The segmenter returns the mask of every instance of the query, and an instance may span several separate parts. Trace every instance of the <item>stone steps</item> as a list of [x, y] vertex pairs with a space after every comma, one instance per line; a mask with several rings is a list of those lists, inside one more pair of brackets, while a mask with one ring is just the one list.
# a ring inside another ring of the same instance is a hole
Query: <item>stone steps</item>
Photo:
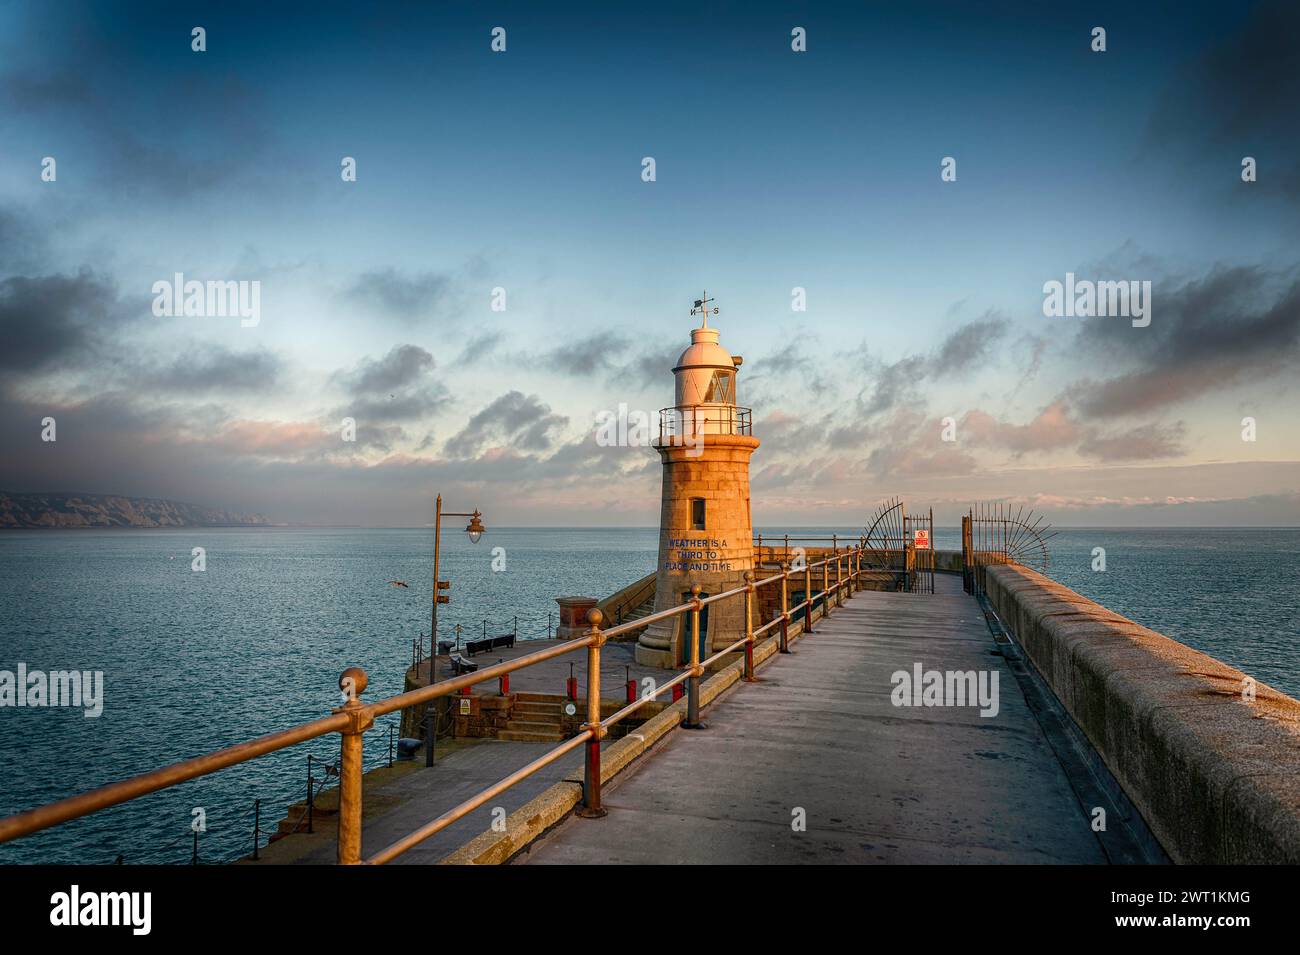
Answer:
[[557, 705], [561, 705], [565, 699], [562, 695], [556, 694], [548, 694], [532, 692], [519, 692], [514, 694], [516, 703], [549, 703]]
[[557, 722], [560, 718], [561, 708], [561, 703], [522, 701], [517, 701], [512, 708], [512, 713], [522, 717], [526, 715], [547, 718], [554, 718]]

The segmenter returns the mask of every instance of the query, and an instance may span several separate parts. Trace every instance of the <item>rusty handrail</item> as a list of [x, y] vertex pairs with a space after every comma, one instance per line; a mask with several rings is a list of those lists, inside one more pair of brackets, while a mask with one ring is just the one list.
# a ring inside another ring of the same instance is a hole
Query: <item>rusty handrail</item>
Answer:
[[[337, 859], [342, 864], [361, 864], [362, 735], [379, 716], [458, 693], [463, 689], [583, 648], [588, 650], [587, 721], [578, 734], [367, 859], [367, 864], [383, 864], [438, 833], [494, 797], [585, 743], [587, 747], [582, 816], [604, 815], [600, 802], [600, 743], [612, 725], [685, 680], [689, 690], [686, 726], [698, 728], [699, 680], [708, 665], [744, 646], [746, 680], [753, 680], [753, 646], [757, 636], [780, 624], [782, 653], [791, 612], [809, 607], [809, 624], [814, 603], [821, 599], [823, 617], [830, 612], [830, 563], [836, 564], [834, 591], [841, 604], [845, 587], [853, 592], [865, 548], [857, 547], [800, 567], [805, 579], [805, 601], [789, 608], [787, 585], [791, 569], [783, 562], [781, 572], [756, 582], [747, 570], [744, 585], [703, 599], [697, 584], [688, 602], [601, 631], [602, 613], [595, 609], [588, 612], [589, 630], [583, 636], [462, 676], [408, 691], [368, 705], [359, 701], [368, 679], [361, 668], [346, 669], [338, 681], [349, 700], [330, 715], [0, 819], [0, 844], [336, 731], [341, 737]], [[600, 650], [608, 639], [644, 628], [653, 622], [690, 614], [691, 663], [675, 677], [602, 721], [600, 714]], [[706, 606], [743, 594], [746, 601], [746, 635], [701, 662], [699, 658], [700, 611]], [[761, 588], [780, 582], [783, 613], [756, 630], [753, 626], [753, 594]], [[823, 590], [812, 594], [811, 570], [822, 567]], [[850, 559], [851, 572], [844, 577], [841, 562]]]

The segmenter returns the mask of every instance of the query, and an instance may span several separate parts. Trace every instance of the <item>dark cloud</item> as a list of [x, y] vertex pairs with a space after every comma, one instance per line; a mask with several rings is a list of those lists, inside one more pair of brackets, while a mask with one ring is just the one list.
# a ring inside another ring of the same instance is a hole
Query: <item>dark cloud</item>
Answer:
[[986, 362], [992, 349], [1005, 336], [1007, 320], [991, 310], [983, 316], [956, 329], [941, 343], [936, 352], [934, 375], [940, 377], [953, 376], [972, 369], [978, 369]]
[[217, 391], [240, 393], [268, 391], [276, 387], [284, 370], [284, 362], [280, 357], [264, 350], [237, 353], [222, 346], [208, 346], [187, 351], [169, 364], [151, 368], [136, 368], [132, 374], [132, 383], [139, 389], [189, 394]]
[[11, 372], [35, 373], [83, 363], [93, 356], [101, 344], [127, 319], [129, 312], [119, 300], [115, 283], [87, 268], [70, 275], [13, 276], [0, 280], [0, 340], [5, 344], [0, 350], [0, 367]]
[[526, 396], [516, 390], [502, 395], [471, 417], [465, 427], [448, 441], [445, 450], [448, 455], [457, 458], [470, 457], [492, 441], [500, 441], [519, 451], [546, 451], [552, 446], [551, 429], [562, 427], [568, 423], [567, 417], [555, 414], [534, 395]]
[[433, 412], [449, 400], [450, 394], [446, 386], [431, 377], [437, 363], [427, 350], [412, 344], [395, 345], [382, 359], [364, 358], [350, 371], [336, 373], [335, 379], [349, 394], [353, 400], [335, 410], [335, 416], [350, 416], [361, 422], [385, 422], [418, 420]]
[[594, 371], [608, 372], [618, 367], [618, 360], [633, 344], [627, 336], [614, 332], [602, 331], [580, 338], [569, 340], [541, 354], [539, 361], [543, 367], [562, 373], [577, 375], [588, 374]]
[[337, 374], [338, 379], [354, 396], [363, 396], [389, 392], [405, 387], [425, 377], [435, 369], [436, 363], [431, 353], [421, 347], [411, 344], [395, 345], [382, 359], [363, 358], [352, 371]]
[[1099, 380], [1090, 378], [1074, 383], [1067, 392], [1085, 416], [1099, 418], [1148, 413], [1171, 404], [1248, 381], [1258, 381], [1294, 368], [1300, 356], [1300, 284], [1292, 274], [1273, 273], [1255, 266], [1219, 267], [1204, 277], [1181, 282], [1169, 279], [1153, 285], [1149, 326], [1135, 329], [1126, 318], [1095, 318], [1084, 321], [1075, 341], [1079, 353], [1108, 368], [1114, 367], [1121, 373]]
[[360, 274], [344, 292], [348, 298], [398, 318], [409, 320], [423, 316], [448, 303], [455, 285], [450, 275], [431, 271], [408, 274], [389, 268]]

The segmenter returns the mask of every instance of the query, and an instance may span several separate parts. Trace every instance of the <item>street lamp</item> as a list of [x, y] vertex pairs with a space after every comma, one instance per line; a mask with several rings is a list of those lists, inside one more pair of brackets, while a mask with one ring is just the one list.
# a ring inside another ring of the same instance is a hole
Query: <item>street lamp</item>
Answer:
[[[431, 620], [430, 687], [436, 680], [437, 642], [437, 626], [438, 604], [450, 602], [450, 596], [441, 592], [450, 588], [450, 581], [443, 581], [440, 577], [440, 529], [442, 516], [469, 517], [470, 521], [465, 530], [472, 543], [477, 543], [485, 531], [480, 511], [466, 512], [443, 512], [440, 493], [436, 498], [433, 576], [434, 584], [434, 599], [432, 603]], [[436, 734], [436, 700], [430, 700], [427, 716], [428, 724], [428, 738], [426, 742], [426, 767], [432, 767]]]

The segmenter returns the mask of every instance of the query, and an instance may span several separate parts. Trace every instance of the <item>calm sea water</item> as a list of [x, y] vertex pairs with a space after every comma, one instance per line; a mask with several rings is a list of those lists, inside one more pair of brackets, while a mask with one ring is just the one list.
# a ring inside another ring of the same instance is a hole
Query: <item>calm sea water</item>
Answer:
[[[181, 530], [11, 531], [0, 534], [0, 668], [103, 670], [106, 708], [98, 720], [71, 709], [0, 709], [0, 816], [326, 714], [338, 701], [336, 679], [345, 666], [362, 665], [370, 675], [370, 700], [400, 692], [413, 634], [428, 632], [431, 533], [427, 530], [299, 529], [187, 529]], [[1300, 530], [1178, 530], [1065, 530], [1052, 542], [1052, 576], [1147, 626], [1240, 667], [1293, 695], [1300, 695]], [[191, 809], [205, 807], [208, 829], [199, 843], [202, 862], [228, 861], [251, 850], [253, 800], [262, 799], [264, 825], [273, 825], [305, 790], [307, 754], [336, 762], [337, 744], [324, 739], [281, 752], [1, 847], [0, 862], [189, 862]], [[607, 595], [652, 570], [658, 531], [647, 529], [494, 529], [476, 546], [456, 532], [444, 535], [444, 559], [453, 601], [440, 612], [440, 633], [449, 634], [458, 623], [466, 635], [511, 629], [516, 616], [521, 637], [545, 637], [560, 594]], [[387, 722], [366, 734], [367, 767], [387, 760]], [[1092, 548], [1106, 547], [1108, 571], [1091, 572]], [[207, 549], [207, 571], [191, 571], [191, 547]], [[940, 548], [958, 547], [956, 529], [939, 529], [935, 537]], [[505, 548], [505, 571], [491, 570], [496, 547]]]

